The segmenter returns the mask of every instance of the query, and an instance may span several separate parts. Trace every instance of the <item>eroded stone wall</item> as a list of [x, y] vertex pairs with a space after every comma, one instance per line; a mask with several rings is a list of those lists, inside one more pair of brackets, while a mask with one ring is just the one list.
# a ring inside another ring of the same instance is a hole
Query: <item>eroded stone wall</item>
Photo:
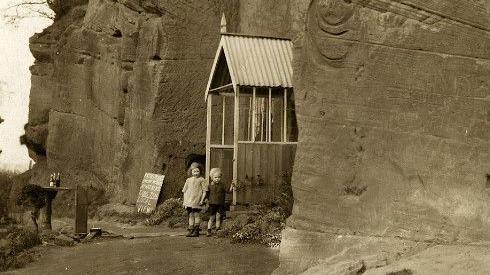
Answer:
[[[451, 243], [490, 239], [490, 200], [487, 179], [490, 167], [490, 1], [402, 1], [368, 0], [303, 0], [294, 2], [292, 9], [293, 25], [295, 95], [300, 136], [293, 177], [295, 205], [281, 244], [281, 272], [300, 272], [353, 250], [360, 242], [348, 237], [382, 237], [421, 242]], [[369, 253], [381, 253], [388, 246], [374, 243]], [[362, 258], [362, 253], [357, 251], [353, 257]]]
[[[32, 157], [38, 161], [37, 167], [44, 172], [32, 180], [41, 183], [47, 180], [48, 172], [61, 171], [67, 185], [82, 184], [105, 190], [109, 197], [117, 201], [130, 203], [135, 201], [144, 172], [166, 173], [166, 184], [163, 190], [164, 197], [174, 196], [180, 189], [180, 182], [185, 176], [186, 157], [191, 154], [204, 154], [205, 130], [205, 107], [203, 96], [211, 64], [219, 39], [219, 25], [222, 12], [226, 14], [230, 22], [228, 28], [233, 29], [238, 13], [238, 1], [118, 1], [92, 0], [88, 1], [74, 1], [72, 6], [63, 5], [63, 14], [59, 14], [53, 25], [31, 39], [31, 50], [37, 61], [31, 69], [32, 77], [29, 123], [26, 128], [26, 139]], [[45, 149], [45, 153], [36, 151], [34, 145]]]
[[[31, 50], [36, 60], [31, 68], [32, 76], [29, 121], [22, 141], [28, 146], [30, 155], [37, 162], [31, 174], [33, 183], [47, 184], [50, 172], [61, 172], [66, 185], [84, 184], [99, 189], [91, 196], [102, 199], [101, 191], [112, 201], [135, 203], [143, 174], [147, 172], [165, 174], [166, 178], [162, 193], [164, 197], [179, 196], [182, 184], [186, 176], [185, 165], [189, 155], [205, 154], [205, 112], [204, 92], [214, 56], [218, 46], [221, 15], [225, 12], [228, 32], [281, 36], [289, 32], [289, 6], [280, 1], [256, 1], [222, 0], [207, 1], [91, 0], [71, 0], [54, 3], [53, 9], [58, 12], [54, 24], [30, 40]], [[64, 204], [73, 200], [58, 199]]]

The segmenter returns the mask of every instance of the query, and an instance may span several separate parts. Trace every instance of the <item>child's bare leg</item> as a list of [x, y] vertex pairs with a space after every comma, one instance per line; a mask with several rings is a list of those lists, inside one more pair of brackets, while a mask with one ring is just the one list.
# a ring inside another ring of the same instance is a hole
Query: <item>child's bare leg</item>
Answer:
[[213, 224], [215, 219], [215, 215], [211, 215], [208, 222], [208, 230], [211, 230]]
[[218, 211], [216, 215], [216, 229], [219, 229], [221, 226], [221, 215]]
[[190, 212], [192, 213], [189, 213], [189, 229], [192, 229], [194, 227], [195, 221], [194, 213]]
[[201, 220], [200, 219], [200, 214], [199, 212], [195, 212], [194, 215], [194, 225], [195, 227], [199, 227], [200, 225]]

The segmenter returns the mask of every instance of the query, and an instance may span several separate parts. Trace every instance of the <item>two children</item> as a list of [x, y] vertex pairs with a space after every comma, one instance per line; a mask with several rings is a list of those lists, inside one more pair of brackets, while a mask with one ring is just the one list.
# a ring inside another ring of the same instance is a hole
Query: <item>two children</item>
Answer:
[[[216, 230], [219, 230], [221, 225], [221, 218], [225, 211], [225, 195], [227, 191], [221, 181], [222, 171], [218, 168], [213, 168], [210, 172], [210, 182], [208, 183], [202, 176], [202, 167], [197, 163], [192, 163], [188, 171], [190, 176], [186, 181], [182, 190], [184, 197], [183, 204], [187, 211], [189, 216], [189, 233], [185, 236], [190, 237], [198, 237], [200, 229], [199, 226], [201, 221], [200, 217], [200, 213], [204, 207], [206, 198], [208, 201], [211, 214], [208, 224], [207, 236], [211, 236], [211, 231], [213, 223], [216, 219]], [[232, 183], [228, 192], [232, 191], [234, 187]]]

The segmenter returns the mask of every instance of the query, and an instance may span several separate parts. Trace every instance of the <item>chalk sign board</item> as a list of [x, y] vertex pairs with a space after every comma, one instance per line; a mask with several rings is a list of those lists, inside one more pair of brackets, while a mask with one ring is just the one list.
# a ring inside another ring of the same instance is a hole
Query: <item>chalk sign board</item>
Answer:
[[165, 176], [163, 175], [149, 173], [145, 173], [140, 189], [137, 201], [136, 203], [137, 211], [143, 213], [150, 213], [155, 210]]

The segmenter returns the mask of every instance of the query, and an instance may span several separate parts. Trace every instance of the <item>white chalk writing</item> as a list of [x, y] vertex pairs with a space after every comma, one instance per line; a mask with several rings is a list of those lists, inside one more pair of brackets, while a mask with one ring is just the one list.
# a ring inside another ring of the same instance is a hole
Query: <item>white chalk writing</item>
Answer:
[[142, 181], [137, 201], [136, 203], [137, 211], [143, 213], [150, 213], [156, 209], [156, 205], [158, 200], [165, 176], [163, 175], [148, 173], [146, 173]]

